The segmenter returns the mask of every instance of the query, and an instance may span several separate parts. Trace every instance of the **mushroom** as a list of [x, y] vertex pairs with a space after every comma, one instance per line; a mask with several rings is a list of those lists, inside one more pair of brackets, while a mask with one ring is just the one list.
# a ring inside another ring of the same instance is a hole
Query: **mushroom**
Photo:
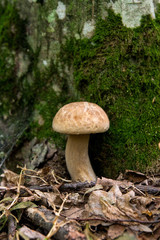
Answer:
[[92, 168], [88, 154], [88, 149], [89, 137], [91, 133], [99, 133], [107, 131], [109, 127], [109, 120], [107, 115], [101, 107], [94, 103], [84, 102], [74, 102], [63, 106], [56, 114], [53, 120], [53, 127], [54, 131], [66, 134], [68, 134], [68, 138], [66, 146], [65, 155], [67, 168], [71, 177], [73, 181], [86, 181], [90, 182], [96, 180], [96, 176]]

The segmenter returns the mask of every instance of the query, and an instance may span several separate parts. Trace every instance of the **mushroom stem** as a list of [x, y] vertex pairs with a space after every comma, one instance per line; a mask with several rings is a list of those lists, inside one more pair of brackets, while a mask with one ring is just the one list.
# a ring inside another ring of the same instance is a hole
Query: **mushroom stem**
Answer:
[[88, 148], [89, 138], [89, 134], [84, 134], [86, 135], [69, 135], [67, 141], [65, 154], [66, 160], [67, 168], [70, 174], [73, 181], [87, 181], [89, 182], [94, 181], [96, 180], [96, 176], [92, 168], [88, 154]]

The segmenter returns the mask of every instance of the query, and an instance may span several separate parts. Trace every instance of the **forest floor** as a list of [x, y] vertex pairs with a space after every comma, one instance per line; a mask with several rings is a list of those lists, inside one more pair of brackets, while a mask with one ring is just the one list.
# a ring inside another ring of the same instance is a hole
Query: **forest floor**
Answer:
[[[98, 178], [96, 182], [72, 182], [67, 172], [65, 165], [64, 152], [56, 149], [55, 145], [47, 142], [38, 142], [35, 140], [24, 144], [20, 151], [12, 153], [6, 168], [5, 168], [1, 177], [0, 188], [0, 240], [4, 239], [15, 240], [23, 239], [25, 240], [34, 239], [45, 240], [54, 239], [61, 240], [65, 239], [74, 240], [111, 240], [115, 239], [120, 240], [153, 240], [160, 239], [160, 175], [151, 176], [138, 172], [127, 170], [116, 179], [109, 179], [104, 177]], [[24, 159], [24, 166], [17, 166], [18, 173], [10, 164], [15, 161]]]

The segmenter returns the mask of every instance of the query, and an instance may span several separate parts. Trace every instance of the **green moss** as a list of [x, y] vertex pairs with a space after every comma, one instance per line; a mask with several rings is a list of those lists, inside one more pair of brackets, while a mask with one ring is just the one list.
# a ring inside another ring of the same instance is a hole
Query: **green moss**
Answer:
[[157, 145], [159, 140], [160, 132], [160, 74], [160, 12], [157, 13], [157, 17], [154, 21], [148, 16], [144, 17], [140, 27], [133, 29], [129, 29], [123, 26], [120, 16], [116, 15], [109, 9], [108, 16], [105, 20], [99, 19], [97, 22], [95, 33], [91, 39], [69, 39], [63, 49], [66, 54], [66, 60], [69, 59], [74, 66], [74, 81], [75, 87], [79, 92], [81, 99], [97, 103], [105, 109], [110, 119], [111, 125], [109, 131], [100, 138], [96, 135], [91, 138], [92, 145], [91, 148], [91, 154], [97, 168], [99, 161], [104, 162], [99, 170], [99, 174], [111, 176], [115, 176], [126, 168], [144, 171], [148, 165], [152, 164], [159, 158], [159, 153]]

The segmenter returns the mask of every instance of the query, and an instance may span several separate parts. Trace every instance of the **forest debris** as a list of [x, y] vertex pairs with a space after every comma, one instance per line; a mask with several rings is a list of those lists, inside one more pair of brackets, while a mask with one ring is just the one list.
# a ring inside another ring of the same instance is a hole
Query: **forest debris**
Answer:
[[62, 199], [61, 199], [59, 194], [52, 192], [42, 192], [39, 190], [35, 190], [35, 192], [39, 197], [41, 200], [41, 202], [44, 206], [49, 207], [53, 207], [53, 205], [60, 205], [62, 203]]
[[33, 240], [31, 239], [36, 240], [34, 239], [43, 240], [45, 239], [45, 236], [37, 231], [33, 230], [28, 227], [24, 225], [24, 226], [19, 229], [18, 232], [18, 233], [20, 236], [21, 237], [24, 239], [28, 239]]
[[81, 189], [94, 187], [96, 183], [95, 181], [90, 182], [90, 183], [86, 181], [84, 182], [76, 182], [66, 183], [62, 184], [59, 188], [60, 191], [69, 191], [74, 190], [72, 191], [77, 191]]
[[52, 158], [57, 151], [57, 149], [54, 143], [47, 142], [49, 143], [47, 143], [48, 150], [47, 151], [46, 158], [48, 159]]
[[62, 221], [59, 223], [58, 222], [60, 215], [63, 209], [65, 203], [69, 195], [70, 194], [67, 194], [64, 199], [58, 211], [57, 212], [56, 208], [54, 204], [53, 206], [55, 217], [53, 221], [53, 225], [46, 237], [46, 239], [50, 239], [52, 236], [56, 234], [59, 229], [60, 228], [62, 227], [67, 223], [66, 220]]
[[100, 202], [100, 198], [107, 197], [107, 195], [108, 197], [107, 192], [100, 190], [98, 191], [92, 192], [89, 197], [88, 202], [85, 207], [86, 211], [87, 211], [91, 214], [89, 215], [94, 215], [103, 216], [101, 217], [105, 218], [105, 214], [104, 216], [102, 209], [102, 206]]
[[[155, 182], [153, 177], [136, 184], [122, 178], [118, 180], [114, 180], [105, 178], [100, 179], [98, 178], [96, 183], [94, 182], [89, 183], [85, 182], [77, 182], [65, 183], [63, 178], [55, 178], [59, 181], [55, 181], [52, 171], [49, 171], [48, 167], [39, 171], [31, 171], [23, 167], [21, 171], [20, 175], [16, 175], [18, 180], [17, 182], [11, 182], [10, 178], [6, 178], [4, 173], [0, 188], [2, 198], [0, 202], [0, 230], [4, 229], [6, 223], [11, 224], [9, 223], [11, 216], [15, 223], [19, 222], [20, 226], [23, 221], [23, 217], [29, 223], [33, 222], [31, 232], [40, 227], [42, 231], [42, 235], [46, 235], [46, 231], [49, 233], [48, 238], [54, 235], [54, 239], [81, 239], [87, 239], [91, 238], [100, 240], [108, 238], [113, 239], [115, 235], [119, 239], [126, 236], [125, 234], [131, 231], [135, 232], [137, 237], [131, 235], [133, 239], [141, 240], [147, 238], [153, 240], [152, 236], [160, 236], [159, 228], [160, 224], [160, 201], [158, 196], [152, 193], [159, 194], [160, 180], [156, 179], [156, 186], [153, 185]], [[38, 185], [29, 185], [34, 182], [28, 181], [30, 178], [39, 179], [35, 182]], [[22, 237], [16, 228], [16, 233]], [[8, 232], [8, 239], [12, 235]], [[117, 229], [121, 229], [119, 232], [120, 236]]]
[[141, 182], [147, 179], [148, 177], [144, 174], [143, 173], [131, 170], [126, 170], [124, 174], [124, 178], [130, 181], [130, 182], [137, 183]]
[[[19, 178], [20, 178], [19, 174], [14, 173], [14, 172], [7, 169], [6, 168], [1, 176], [2, 178], [3, 176], [3, 181], [1, 183], [1, 187], [2, 185], [6, 186], [7, 184], [12, 185], [17, 185], [19, 182]], [[24, 182], [24, 176], [21, 176], [21, 183], [23, 186]]]
[[91, 232], [90, 228], [89, 223], [87, 223], [84, 231], [85, 235], [87, 239], [88, 240], [92, 239], [93, 240], [100, 240], [100, 238], [98, 238], [95, 234]]
[[17, 223], [15, 219], [11, 214], [8, 218], [8, 240], [15, 240], [16, 231], [17, 225]]
[[2, 232], [1, 234], [0, 232], [0, 240], [8, 240], [8, 236], [6, 232]]
[[160, 187], [155, 187], [148, 185], [143, 185], [137, 184], [139, 185], [135, 185], [136, 188], [143, 192], [153, 195], [159, 195], [160, 193]]
[[[39, 227], [49, 232], [52, 228], [53, 226], [53, 222], [55, 218], [55, 216], [52, 211], [46, 208], [38, 207], [40, 208], [29, 208], [25, 211], [30, 220]], [[84, 234], [81, 232], [80, 227], [76, 222], [71, 222], [64, 225], [64, 226], [59, 228], [57, 232], [55, 233], [54, 238], [58, 240], [66, 240], [64, 239], [76, 240], [74, 239], [84, 240], [86, 239]], [[59, 223], [65, 219], [61, 217], [58, 217], [60, 218], [56, 221]]]
[[110, 226], [109, 227], [108, 232], [108, 236], [111, 240], [116, 238], [120, 236], [124, 233], [126, 227], [118, 224], [114, 224]]
[[66, 219], [70, 220], [68, 219], [79, 219], [82, 215], [82, 214], [84, 211], [84, 207], [82, 207], [84, 206], [80, 207], [73, 206], [71, 207], [70, 208], [63, 211], [63, 214], [60, 215], [64, 216]]
[[78, 193], [72, 193], [74, 192], [70, 193], [68, 198], [66, 202], [68, 206], [68, 202], [70, 205], [74, 205], [75, 206], [81, 204], [79, 203], [84, 203], [84, 199], [83, 195]]
[[[1, 218], [2, 220], [3, 216], [7, 216], [10, 215], [10, 212], [9, 212], [12, 208], [17, 202], [20, 195], [21, 183], [22, 183], [23, 175], [23, 171], [25, 170], [21, 170], [19, 177], [19, 179], [17, 185], [17, 193], [15, 197], [11, 203], [11, 204], [6, 207], [7, 208], [4, 208], [3, 212], [0, 216], [0, 220]], [[18, 220], [17, 221], [18, 223]]]
[[[143, 238], [141, 239], [140, 237], [140, 239], [135, 236], [136, 235], [131, 232], [124, 232], [124, 234], [116, 239], [117, 240], [138, 240], [136, 239], [141, 240], [143, 240]], [[146, 240], [145, 238], [144, 240]]]
[[46, 144], [42, 142], [43, 143], [38, 143], [33, 146], [32, 149], [30, 157], [29, 156], [29, 161], [27, 163], [27, 167], [31, 169], [36, 169], [39, 165], [45, 161], [45, 157], [47, 153], [48, 149], [47, 145]]
[[130, 228], [133, 232], [137, 232], [140, 231], [138, 232], [152, 233], [151, 227], [150, 229], [148, 226], [147, 226], [143, 224], [138, 224], [140, 225], [131, 225]]
[[70, 183], [73, 181], [69, 180], [68, 180], [58, 176], [57, 173], [56, 175], [54, 170], [51, 171], [51, 172], [54, 179], [57, 184], [61, 184], [60, 183], [57, 179], [58, 179], [64, 182]]
[[126, 180], [121, 181], [119, 180], [107, 179], [109, 178], [101, 177], [103, 178], [98, 178], [97, 180], [97, 184], [99, 184], [103, 186], [104, 190], [107, 190], [111, 187], [115, 185], [116, 185], [124, 189], [127, 189], [133, 186], [133, 183], [130, 182]]

